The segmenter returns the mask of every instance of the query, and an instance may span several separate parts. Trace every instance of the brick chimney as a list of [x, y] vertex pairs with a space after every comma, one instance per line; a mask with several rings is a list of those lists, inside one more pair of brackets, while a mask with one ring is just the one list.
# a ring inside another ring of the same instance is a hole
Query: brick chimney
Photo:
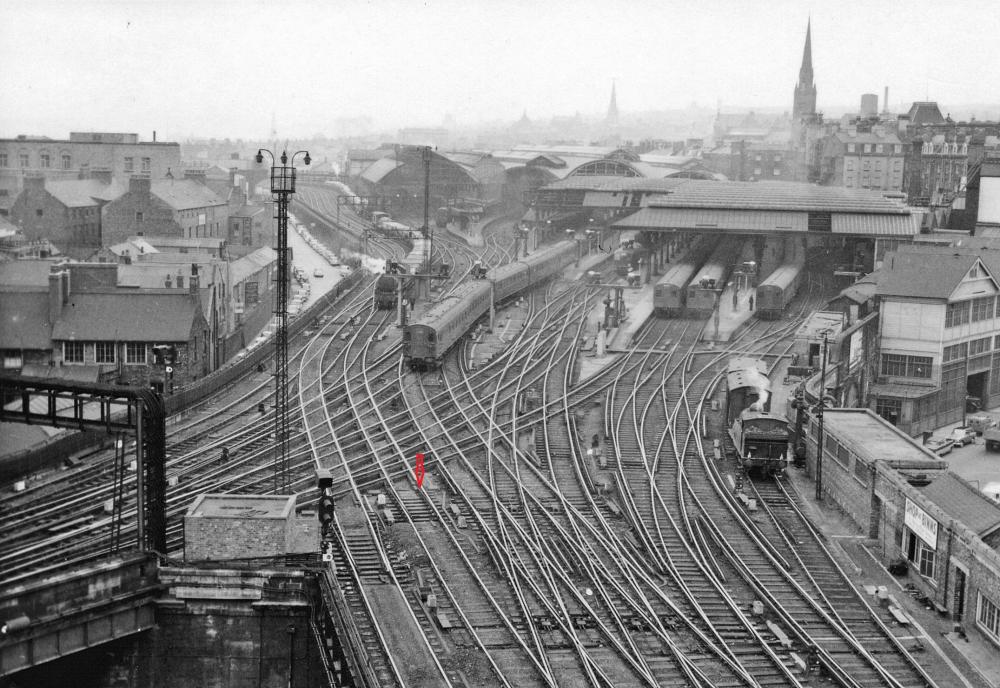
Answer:
[[149, 196], [151, 189], [151, 179], [147, 176], [132, 176], [129, 180], [129, 193]]
[[199, 274], [198, 271], [199, 267], [197, 263], [191, 263], [191, 274], [189, 284], [189, 293], [193, 295], [197, 295], [199, 290], [200, 284]]
[[49, 285], [49, 322], [53, 324], [61, 317], [62, 308], [68, 298], [68, 292], [69, 276], [67, 272], [60, 270], [57, 272], [53, 271], [48, 275]]

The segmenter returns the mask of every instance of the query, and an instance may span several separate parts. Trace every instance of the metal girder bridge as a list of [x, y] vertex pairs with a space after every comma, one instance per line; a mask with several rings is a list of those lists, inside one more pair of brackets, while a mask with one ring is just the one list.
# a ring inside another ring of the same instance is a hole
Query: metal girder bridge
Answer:
[[166, 527], [165, 426], [165, 408], [162, 395], [144, 387], [127, 387], [0, 374], [0, 421], [112, 433], [128, 433], [136, 437], [137, 546], [143, 550], [165, 553], [167, 548]]

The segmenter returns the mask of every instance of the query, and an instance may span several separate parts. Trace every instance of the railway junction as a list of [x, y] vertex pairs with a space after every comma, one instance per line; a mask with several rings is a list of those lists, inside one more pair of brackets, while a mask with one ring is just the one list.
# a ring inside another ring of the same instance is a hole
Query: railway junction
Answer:
[[[407, 299], [402, 328], [395, 308], [376, 309], [375, 276], [361, 269], [336, 275], [290, 325], [289, 379], [294, 408], [287, 493], [275, 495], [266, 355], [247, 354], [246, 373], [169, 418], [164, 466], [166, 551], [134, 553], [133, 487], [143, 472], [129, 467], [127, 441], [3, 492], [0, 608], [6, 613], [0, 669], [9, 685], [54, 685], [85, 658], [108, 652], [122, 685], [190, 685], [195, 682], [365, 686], [996, 686], [996, 651], [979, 610], [1000, 602], [997, 530], [988, 501], [976, 502], [937, 456], [866, 409], [827, 409], [827, 339], [851, 347], [851, 319], [817, 318], [838, 295], [849, 272], [870, 272], [889, 250], [918, 231], [903, 206], [868, 194], [828, 189], [787, 197], [768, 184], [570, 177], [543, 188], [531, 202], [531, 239], [517, 243], [511, 227], [521, 217], [489, 216], [475, 229], [484, 244], [474, 249], [451, 232], [437, 232], [429, 264], [450, 264], [450, 277]], [[300, 195], [299, 220], [319, 244], [403, 263], [424, 245], [383, 237], [319, 185]], [[737, 378], [725, 374], [734, 359], [753, 361], [753, 406], [735, 410], [773, 416], [788, 447], [763, 470], [746, 471], [756, 447], [749, 426], [736, 433], [726, 426]], [[788, 261], [800, 266], [775, 318], [758, 317], [761, 284]], [[655, 314], [658, 283], [689, 262], [684, 303]], [[709, 272], [714, 255], [725, 248], [721, 274]], [[488, 267], [482, 280], [471, 277], [475, 260]], [[460, 319], [472, 332], [447, 329]]]

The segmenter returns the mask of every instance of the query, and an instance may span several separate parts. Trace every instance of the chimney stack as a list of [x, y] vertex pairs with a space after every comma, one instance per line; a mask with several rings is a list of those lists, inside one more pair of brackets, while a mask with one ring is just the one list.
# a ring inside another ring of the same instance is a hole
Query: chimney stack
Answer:
[[65, 271], [60, 270], [57, 272], [50, 272], [48, 277], [49, 281], [49, 321], [52, 325], [58, 320], [61, 315], [62, 307], [67, 299], [67, 288], [68, 276]]
[[191, 274], [189, 284], [189, 293], [197, 296], [200, 285], [200, 281], [198, 271], [198, 263], [191, 263]]

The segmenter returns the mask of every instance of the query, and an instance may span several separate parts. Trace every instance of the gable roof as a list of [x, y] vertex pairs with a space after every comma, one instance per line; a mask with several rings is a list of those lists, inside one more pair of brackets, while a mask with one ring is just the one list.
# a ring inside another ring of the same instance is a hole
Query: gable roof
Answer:
[[1000, 505], [988, 498], [964, 480], [948, 471], [937, 477], [929, 484], [919, 489], [923, 495], [948, 514], [977, 533], [983, 539], [1000, 528]]
[[275, 263], [277, 259], [277, 252], [270, 247], [262, 247], [233, 262], [230, 265], [230, 284], [235, 285], [270, 265]]
[[[122, 341], [141, 342], [187, 342], [200, 311], [199, 302], [185, 290], [123, 291], [106, 293], [72, 294], [52, 330], [52, 340]], [[150, 317], [153, 312], [157, 317]]]
[[898, 251], [888, 254], [883, 262], [877, 293], [881, 296], [908, 296], [920, 298], [948, 299], [973, 266], [982, 262], [978, 256], [972, 253], [950, 249], [943, 251], [932, 249], [921, 251]]
[[207, 186], [194, 180], [184, 179], [177, 180], [166, 179], [151, 181], [150, 193], [175, 210], [182, 210], [225, 205], [225, 201]]
[[123, 194], [127, 189], [121, 184], [117, 182], [107, 184], [97, 179], [47, 181], [44, 189], [66, 207], [85, 207], [98, 205], [99, 203], [114, 200]]

